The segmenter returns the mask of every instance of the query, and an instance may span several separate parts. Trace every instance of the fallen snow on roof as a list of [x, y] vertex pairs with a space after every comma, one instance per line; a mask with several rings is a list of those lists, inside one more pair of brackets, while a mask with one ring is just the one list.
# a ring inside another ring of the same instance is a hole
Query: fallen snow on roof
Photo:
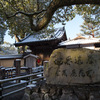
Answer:
[[54, 38], [61, 38], [63, 35], [64, 33], [65, 32], [60, 30], [59, 32], [59, 30], [55, 33]]
[[[62, 28], [60, 28], [53, 33], [55, 34], [50, 35], [45, 37], [45, 33], [32, 35], [29, 35], [20, 42], [17, 42], [19, 43], [23, 43], [32, 42], [43, 41], [55, 39], [60, 38], [63, 36], [63, 35], [65, 31], [63, 26]], [[44, 36], [43, 37], [43, 35], [44, 35]], [[16, 44], [17, 44], [17, 43], [16, 43]]]
[[31, 54], [27, 54], [29, 55], [24, 56], [24, 58], [30, 57], [30, 56], [34, 58], [38, 58], [38, 56]]
[[6, 55], [0, 56], [0, 59], [9, 59], [18, 58], [22, 58], [24, 56], [21, 54], [17, 55]]
[[59, 42], [59, 46], [64, 46], [71, 45], [82, 44], [95, 43], [100, 43], [100, 38], [90, 38], [88, 39], [80, 39], [76, 40], [64, 41], [60, 43]]

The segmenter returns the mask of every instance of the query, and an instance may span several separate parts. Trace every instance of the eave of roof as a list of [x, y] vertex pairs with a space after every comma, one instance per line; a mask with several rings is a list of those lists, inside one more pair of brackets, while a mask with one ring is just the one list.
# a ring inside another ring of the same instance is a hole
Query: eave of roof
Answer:
[[64, 41], [58, 44], [60, 45], [57, 46], [62, 47], [70, 47], [68, 48], [72, 47], [76, 47], [77, 45], [80, 46], [88, 46], [93, 44], [100, 43], [100, 38], [92, 38], [88, 39], [80, 39], [76, 40]]
[[9, 59], [22, 59], [23, 58], [23, 54], [18, 54], [20, 55], [4, 55], [0, 56], [0, 60]]
[[24, 56], [24, 58], [30, 57], [30, 56], [34, 58], [38, 58], [38, 56], [31, 54]]
[[83, 39], [87, 39], [86, 38], [82, 36], [79, 36], [73, 39], [74, 40]]
[[20, 46], [30, 44], [28, 45], [36, 43], [42, 43], [40, 42], [44, 43], [49, 41], [50, 42], [58, 40], [62, 38], [65, 32], [64, 26], [63, 28], [58, 29], [53, 37], [44, 39], [39, 39], [41, 40], [34, 38], [34, 36], [33, 35], [29, 35], [23, 39], [19, 42], [14, 44], [16, 46]]
[[[22, 45], [33, 45], [35, 43], [35, 44], [38, 44], [38, 43], [44, 44], [44, 43], [49, 42], [51, 44], [51, 42], [56, 41], [57, 39], [51, 39], [51, 40], [30, 41], [30, 42], [24, 42], [24, 43], [23, 42], [19, 42], [15, 44], [15, 46], [22, 46]], [[59, 39], [58, 39], [59, 40]], [[41, 42], [42, 42], [42, 43]]]

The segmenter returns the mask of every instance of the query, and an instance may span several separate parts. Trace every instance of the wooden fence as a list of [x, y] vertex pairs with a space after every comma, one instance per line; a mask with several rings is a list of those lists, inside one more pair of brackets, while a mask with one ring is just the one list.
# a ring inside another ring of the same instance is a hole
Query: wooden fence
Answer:
[[[16, 77], [17, 73], [16, 72], [16, 68], [14, 67], [10, 68], [1, 68], [0, 71], [0, 79], [4, 79]], [[20, 75], [24, 75], [29, 74], [29, 68], [27, 67], [21, 67], [20, 70], [20, 72], [21, 70]]]
[[27, 67], [20, 67], [20, 60], [16, 60], [16, 64], [15, 67], [6, 67], [8, 68], [1, 67], [0, 70], [0, 79], [2, 79], [13, 78], [13, 77], [25, 75], [37, 72], [38, 71], [43, 71], [43, 66], [31, 68]]
[[[0, 100], [3, 100], [1, 99], [7, 96], [11, 95], [17, 92], [21, 91], [25, 89], [27, 84], [31, 84], [33, 81], [42, 80], [43, 80], [43, 71], [41, 72], [37, 72], [33, 74], [29, 74], [24, 76], [20, 76], [12, 78], [11, 78], [0, 80]], [[20, 85], [24, 85], [24, 86], [18, 89], [18, 88], [15, 90], [5, 93], [2, 92], [6, 90], [7, 92], [7, 89], [11, 89], [10, 90], [15, 87]], [[16, 83], [12, 84], [10, 82], [12, 81], [16, 81]], [[11, 85], [7, 85], [6, 87], [5, 83], [9, 84]], [[23, 80], [24, 80], [24, 82], [20, 82]], [[39, 77], [36, 76], [39, 75]], [[25, 84], [26, 84], [26, 85], [25, 86]]]
[[[3, 100], [3, 98], [7, 98], [6, 97], [11, 95], [15, 93], [19, 93], [17, 92], [24, 90], [28, 84], [30, 84], [34, 81], [38, 82], [43, 81], [44, 77], [43, 76], [43, 66], [38, 67], [34, 68], [31, 69], [31, 70], [31, 74], [29, 70], [30, 70], [28, 67], [20, 67], [20, 63], [18, 60], [16, 67], [17, 68], [10, 68], [4, 69], [3, 67], [1, 71], [0, 69], [1, 72], [0, 72], [2, 75], [2, 79], [0, 81], [0, 100]], [[27, 72], [27, 74], [24, 74], [26, 73], [22, 71], [23, 70]], [[23, 72], [21, 73], [20, 73], [21, 71]]]

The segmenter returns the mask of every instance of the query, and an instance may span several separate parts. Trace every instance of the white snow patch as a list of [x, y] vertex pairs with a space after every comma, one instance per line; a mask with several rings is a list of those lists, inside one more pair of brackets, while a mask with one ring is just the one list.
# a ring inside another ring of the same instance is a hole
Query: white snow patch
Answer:
[[87, 39], [80, 39], [76, 40], [64, 41], [58, 44], [61, 46], [67, 45], [65, 46], [70, 45], [80, 44], [93, 43], [100, 43], [100, 38], [91, 38]]

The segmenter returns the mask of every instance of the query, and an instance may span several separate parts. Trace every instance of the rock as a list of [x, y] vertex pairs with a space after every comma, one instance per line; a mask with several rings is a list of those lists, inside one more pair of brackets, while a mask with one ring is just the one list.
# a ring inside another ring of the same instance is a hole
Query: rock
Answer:
[[48, 94], [47, 92], [45, 95], [44, 93], [44, 97], [43, 100], [51, 100], [51, 99]]
[[34, 92], [33, 92], [31, 96], [30, 95], [31, 100], [41, 100], [41, 98], [40, 98], [38, 93]]
[[51, 88], [50, 91], [50, 95], [52, 96], [56, 94], [57, 90], [56, 88]]
[[25, 93], [22, 99], [23, 100], [30, 100], [30, 95], [26, 93]]
[[85, 93], [88, 91], [84, 90], [86, 91], [82, 90], [79, 90], [75, 91], [76, 94], [79, 99], [80, 100], [88, 100], [86, 98], [88, 97], [88, 93]]
[[68, 91], [64, 90], [62, 95], [60, 99], [61, 100], [79, 100], [77, 96], [76, 95], [71, 92], [73, 91], [67, 90]]
[[72, 89], [70, 88], [64, 88], [62, 91], [63, 94], [62, 95], [60, 99], [61, 100], [79, 100], [77, 96], [74, 94], [73, 93]]
[[44, 94], [48, 93], [49, 91], [49, 87], [45, 85], [44, 84], [41, 88], [41, 93]]
[[37, 89], [36, 85], [32, 84], [29, 85], [28, 84], [25, 90], [26, 93], [30, 95], [33, 91], [33, 90], [36, 91]]
[[60, 99], [61, 100], [79, 100], [76, 95], [69, 93], [71, 94], [66, 93], [62, 95]]
[[57, 100], [57, 99], [60, 95], [56, 93], [59, 92], [57, 88], [55, 87], [56, 88], [52, 87], [50, 89], [50, 93], [49, 93], [53, 100]]
[[100, 82], [100, 72], [99, 74], [100, 70], [100, 51], [91, 50], [83, 48], [73, 49], [60, 48], [55, 50], [54, 50], [50, 57], [49, 63], [48, 63], [44, 69], [45, 71], [45, 75], [47, 84], [67, 85], [80, 84], [87, 84], [91, 83]]
[[91, 92], [89, 96], [89, 100], [100, 100], [100, 92], [96, 91], [92, 92]]

